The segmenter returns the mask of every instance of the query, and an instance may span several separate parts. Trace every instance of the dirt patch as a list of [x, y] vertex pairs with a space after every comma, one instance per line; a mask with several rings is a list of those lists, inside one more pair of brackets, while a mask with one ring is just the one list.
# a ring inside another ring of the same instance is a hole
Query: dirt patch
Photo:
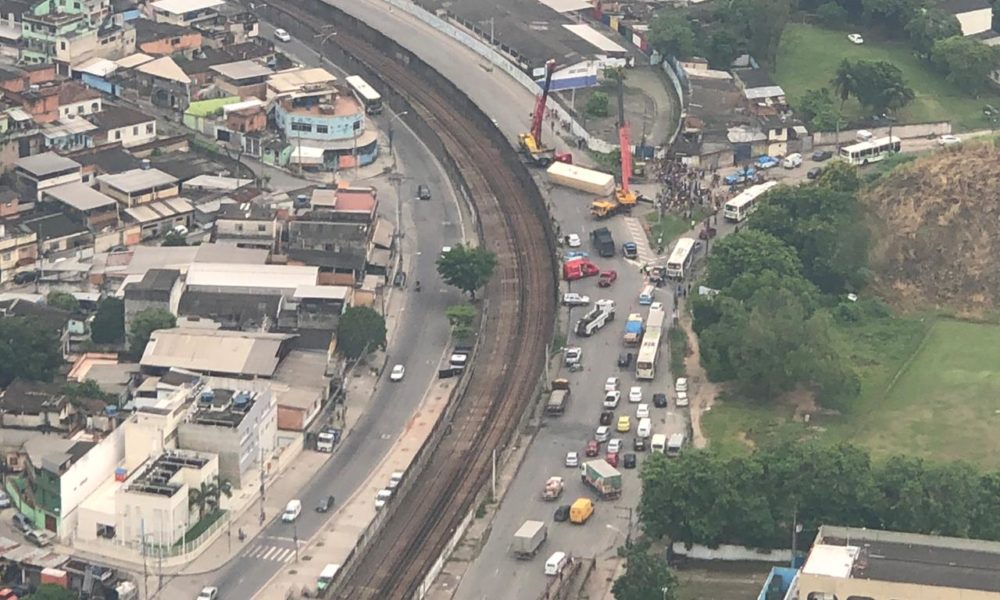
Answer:
[[875, 217], [871, 258], [876, 292], [903, 309], [944, 309], [964, 317], [980, 317], [993, 310], [1000, 298], [1000, 271], [995, 265], [1000, 246], [1000, 151], [992, 142], [972, 143], [938, 152], [897, 169], [862, 195], [862, 200]]
[[[617, 90], [615, 85], [602, 85], [596, 87], [577, 90], [574, 98], [571, 92], [562, 92], [558, 94], [562, 105], [571, 108], [577, 119], [589, 133], [608, 143], [617, 145], [618, 141], [617, 125], [618, 117]], [[649, 134], [657, 117], [657, 103], [644, 90], [630, 86], [626, 77], [624, 92], [624, 105], [626, 118], [630, 124], [633, 143], [640, 143], [644, 133]], [[584, 110], [588, 99], [596, 92], [607, 94], [609, 101], [609, 109], [608, 116], [598, 118], [587, 115]]]
[[689, 385], [689, 395], [692, 436], [692, 444], [697, 448], [705, 448], [707, 441], [701, 426], [701, 419], [704, 413], [710, 411], [720, 391], [720, 386], [709, 381], [706, 373], [700, 362], [700, 346], [698, 338], [692, 328], [691, 315], [686, 311], [681, 311], [679, 321], [681, 326], [688, 338], [688, 351], [684, 362]]
[[786, 394], [781, 398], [781, 402], [790, 405], [793, 409], [793, 420], [802, 422], [806, 420], [808, 415], [815, 415], [819, 409], [816, 400], [814, 392], [804, 389], [797, 389]]

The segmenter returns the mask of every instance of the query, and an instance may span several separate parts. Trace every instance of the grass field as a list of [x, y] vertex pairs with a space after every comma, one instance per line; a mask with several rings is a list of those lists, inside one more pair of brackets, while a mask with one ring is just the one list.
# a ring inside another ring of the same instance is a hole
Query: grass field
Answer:
[[[995, 94], [976, 99], [963, 93], [947, 83], [942, 76], [916, 57], [907, 42], [872, 40], [866, 33], [864, 45], [854, 45], [847, 40], [846, 33], [804, 24], [789, 24], [783, 33], [774, 76], [794, 104], [807, 90], [829, 87], [838, 65], [845, 58], [852, 60], [885, 60], [897, 66], [903, 73], [908, 85], [916, 92], [916, 100], [897, 115], [901, 122], [921, 122], [951, 120], [959, 130], [984, 129], [989, 125], [982, 113], [983, 105], [1000, 103], [1000, 95]], [[860, 106], [853, 99], [844, 104], [848, 117], [862, 116]]]
[[888, 319], [841, 331], [845, 337], [853, 336], [847, 350], [862, 375], [862, 394], [842, 415], [819, 415], [807, 425], [793, 418], [794, 407], [787, 404], [756, 405], [734, 400], [717, 405], [703, 420], [711, 444], [727, 452], [745, 452], [749, 443], [818, 436], [829, 441], [848, 441], [867, 447], [877, 457], [900, 453], [936, 460], [962, 459], [991, 468], [1000, 467], [1000, 437], [994, 433], [1000, 425], [1000, 326], [950, 320], [924, 321], [916, 319]]

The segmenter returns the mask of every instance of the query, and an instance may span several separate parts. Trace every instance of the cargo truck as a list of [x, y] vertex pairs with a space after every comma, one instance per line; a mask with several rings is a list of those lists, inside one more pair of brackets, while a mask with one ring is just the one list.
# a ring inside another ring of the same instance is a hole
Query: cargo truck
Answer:
[[516, 558], [521, 559], [529, 559], [533, 558], [546, 539], [547, 535], [546, 523], [540, 521], [526, 520], [519, 529], [515, 532], [511, 548]]
[[550, 393], [549, 399], [546, 405], [546, 414], [553, 416], [561, 415], [565, 410], [570, 398], [570, 389], [568, 380], [564, 379], [557, 379], [552, 382], [552, 390]]
[[625, 325], [624, 344], [627, 346], [638, 346], [641, 342], [643, 331], [643, 319], [641, 313], [631, 313], [628, 318]]
[[560, 497], [564, 488], [564, 482], [562, 477], [554, 476], [548, 479], [543, 490], [542, 496], [544, 501], [554, 501]]
[[581, 477], [584, 483], [592, 487], [600, 494], [603, 499], [614, 499], [620, 497], [622, 481], [620, 472], [603, 459], [597, 459], [585, 462], [581, 472]]
[[611, 257], [615, 256], [615, 243], [612, 235], [610, 231], [607, 227], [601, 227], [591, 232], [591, 241], [601, 257]]
[[576, 165], [567, 164], [563, 162], [554, 162], [547, 168], [547, 173], [551, 182], [555, 184], [560, 185], [598, 196], [607, 197], [615, 191], [615, 179], [614, 175], [581, 167]]

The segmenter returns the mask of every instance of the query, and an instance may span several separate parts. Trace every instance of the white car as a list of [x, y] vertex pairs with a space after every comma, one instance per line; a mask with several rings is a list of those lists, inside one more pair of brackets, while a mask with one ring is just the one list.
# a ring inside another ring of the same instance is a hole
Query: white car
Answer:
[[579, 461], [578, 452], [572, 451], [567, 453], [565, 459], [565, 467], [579, 467]]
[[860, 45], [864, 43], [864, 40], [861, 34], [856, 33], [852, 33], [847, 35], [848, 40], [853, 44]]
[[610, 436], [610, 427], [602, 425], [596, 428], [595, 433], [594, 439], [600, 443], [607, 442]]
[[688, 383], [686, 377], [681, 377], [676, 379], [675, 386], [675, 392], [688, 392]]
[[636, 418], [638, 419], [649, 418], [650, 415], [649, 406], [648, 404], [642, 403], [637, 406], [636, 413]]
[[281, 521], [288, 523], [294, 522], [297, 519], [301, 512], [302, 504], [300, 500], [296, 499], [291, 499], [286, 505], [281, 517]]
[[631, 386], [629, 393], [629, 403], [638, 403], [642, 402], [643, 394], [641, 386]]
[[387, 488], [387, 489], [392, 490], [398, 487], [402, 480], [404, 475], [403, 471], [396, 471], [391, 474]]
[[619, 453], [621, 449], [622, 445], [622, 440], [619, 438], [613, 438], [608, 442], [607, 449], [607, 453]]
[[573, 292], [564, 293], [563, 300], [563, 304], [566, 306], [585, 306], [590, 304], [590, 297]]
[[663, 304], [660, 302], [652, 302], [649, 306], [650, 311], [655, 310], [663, 310]]
[[579, 347], [568, 347], [564, 349], [564, 361], [566, 366], [569, 366], [579, 364], [582, 358], [582, 349]]
[[217, 600], [219, 595], [218, 588], [213, 586], [211, 587], [204, 587], [200, 592], [196, 600]]
[[946, 146], [953, 145], [961, 143], [961, 139], [954, 135], [947, 134], [939, 137], [937, 143], [941, 146]]
[[689, 403], [687, 393], [682, 391], [683, 392], [676, 392], [676, 407], [687, 407]]
[[274, 37], [278, 40], [282, 42], [286, 42], [286, 43], [291, 41], [291, 36], [286, 30], [278, 28], [280, 29], [275, 29], [274, 33]]
[[442, 255], [445, 255], [451, 252], [452, 248], [451, 246], [443, 246], [441, 252]]
[[383, 489], [378, 492], [375, 499], [375, 506], [376, 510], [381, 510], [388, 502], [391, 498], [393, 493], [392, 490], [387, 489]]
[[567, 236], [567, 243], [570, 248], [579, 248], [582, 244], [581, 239], [579, 235], [574, 233]]
[[621, 395], [620, 391], [615, 390], [606, 393], [602, 406], [605, 408], [613, 409], [616, 408], [620, 400]]
[[617, 391], [621, 380], [617, 377], [612, 376], [607, 378], [605, 385], [605, 392], [612, 392]]
[[401, 364], [396, 364], [392, 369], [390, 376], [390, 380], [394, 382], [399, 382], [404, 378], [405, 372], [405, 367]]

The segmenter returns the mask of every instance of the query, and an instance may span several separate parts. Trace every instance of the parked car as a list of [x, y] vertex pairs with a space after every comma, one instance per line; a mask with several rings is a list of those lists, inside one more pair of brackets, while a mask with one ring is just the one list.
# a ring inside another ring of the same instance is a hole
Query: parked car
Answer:
[[625, 352], [619, 354], [617, 362], [617, 366], [620, 368], [628, 368], [631, 364], [633, 356], [632, 352]]
[[25, 538], [35, 546], [42, 547], [52, 545], [51, 536], [48, 532], [37, 530], [32, 530], [25, 533]]
[[566, 467], [579, 467], [579, 460], [578, 453], [574, 451], [569, 451], [571, 452], [567, 452], [564, 463]]
[[643, 394], [641, 386], [631, 386], [629, 393], [629, 403], [638, 403], [642, 402]]
[[946, 134], [939, 137], [937, 141], [938, 145], [943, 146], [947, 146], [959, 144], [961, 143], [961, 139], [954, 135]]
[[626, 453], [623, 458], [623, 467], [626, 469], [634, 469], [636, 466], [636, 455], [633, 453]]
[[402, 381], [405, 375], [405, 367], [401, 364], [397, 364], [393, 366], [390, 376], [390, 380], [394, 382]]
[[604, 399], [602, 404], [604, 408], [612, 409], [616, 408], [620, 400], [621, 392], [616, 390], [611, 392], [607, 392]]
[[404, 476], [404, 472], [400, 471], [394, 471], [390, 476], [388, 484], [387, 489], [394, 490], [398, 487], [402, 480]]
[[38, 271], [23, 271], [15, 274], [14, 278], [13, 280], [15, 284], [20, 285], [28, 283], [35, 281], [38, 277]]
[[202, 589], [197, 597], [197, 600], [218, 600], [219, 596], [219, 591], [217, 587], [212, 586], [202, 588]]
[[666, 394], [660, 393], [655, 393], [652, 398], [654, 406], [658, 408], [666, 408], [668, 405], [668, 400]]
[[566, 262], [582, 258], [588, 258], [589, 255], [586, 251], [575, 250], [567, 252], [563, 255], [563, 261]]
[[756, 166], [758, 169], [765, 170], [778, 166], [780, 163], [779, 159], [769, 156], [765, 155], [758, 158], [756, 162]]
[[620, 438], [614, 438], [609, 440], [607, 448], [607, 453], [618, 453], [621, 449], [622, 443]]
[[853, 44], [860, 45], [864, 43], [864, 40], [861, 34], [856, 33], [852, 33], [847, 35], [848, 40]]
[[817, 179], [821, 175], [823, 171], [823, 167], [812, 167], [807, 173], [807, 178], [811, 180]]
[[320, 502], [320, 503], [316, 508], [316, 512], [325, 513], [329, 511], [329, 509], [333, 507], [334, 503], [334, 495], [329, 495]]
[[429, 187], [424, 184], [420, 184], [417, 188], [417, 195], [418, 199], [423, 200], [431, 200], [431, 192]]
[[608, 441], [610, 436], [610, 431], [609, 426], [602, 425], [596, 428], [595, 433], [594, 439], [600, 443]]
[[275, 29], [274, 34], [275, 39], [279, 40], [279, 41], [287, 43], [291, 41], [291, 36], [286, 30], [278, 28], [280, 29]]
[[618, 418], [616, 429], [619, 433], [627, 433], [631, 428], [631, 420], [629, 416], [623, 415]]
[[566, 244], [571, 248], [579, 248], [582, 244], [580, 236], [574, 233], [566, 235]]
[[818, 162], [822, 162], [828, 160], [833, 157], [833, 152], [828, 150], [818, 150], [813, 152], [812, 156], [812, 160]]
[[26, 515], [17, 511], [12, 517], [12, 521], [15, 529], [23, 533], [33, 530], [33, 525]]
[[637, 452], [642, 452], [646, 451], [646, 439], [641, 437], [634, 437], [633, 440], [633, 450]]
[[375, 498], [375, 507], [377, 511], [381, 510], [388, 502], [391, 498], [393, 493], [392, 490], [382, 489], [377, 494]]
[[613, 467], [617, 468], [619, 464], [619, 454], [615, 452], [615, 453], [610, 452], [606, 455], [605, 460], [606, 462]]
[[602, 411], [599, 421], [599, 425], [610, 425], [612, 421], [614, 416], [614, 412], [609, 410], [604, 410], [606, 411]]
[[650, 415], [649, 406], [648, 404], [642, 403], [637, 406], [636, 413], [636, 418], [639, 419], [645, 418], [649, 418]]
[[799, 153], [793, 153], [786, 156], [782, 162], [782, 166], [787, 169], [796, 168], [802, 164], [802, 155]]
[[588, 440], [585, 450], [585, 456], [590, 457], [594, 457], [598, 456], [599, 452], [599, 443], [595, 440]]
[[590, 304], [590, 297], [573, 292], [564, 293], [563, 300], [563, 305], [572, 307], [575, 306], [585, 306]]
[[10, 499], [6, 492], [0, 491], [0, 509], [8, 508], [12, 506], [11, 500]]
[[637, 258], [638, 254], [637, 244], [633, 242], [626, 242], [622, 244], [622, 252], [624, 257], [630, 259]]
[[564, 362], [567, 367], [579, 364], [582, 358], [582, 348], [578, 347], [566, 347], [564, 350]]
[[688, 406], [689, 402], [688, 397], [686, 392], [676, 392], [676, 406], [680, 408]]
[[606, 287], [610, 287], [616, 280], [618, 276], [616, 270], [608, 270], [600, 273], [598, 283], [599, 287], [605, 288]]
[[688, 382], [686, 377], [680, 377], [676, 379], [675, 386], [675, 392], [688, 392]]
[[570, 505], [562, 505], [557, 508], [554, 513], [553, 517], [555, 522], [564, 522], [568, 520], [570, 512]]
[[617, 390], [620, 384], [620, 378], [618, 377], [612, 376], [607, 378], [605, 385], [605, 391], [608, 392]]

